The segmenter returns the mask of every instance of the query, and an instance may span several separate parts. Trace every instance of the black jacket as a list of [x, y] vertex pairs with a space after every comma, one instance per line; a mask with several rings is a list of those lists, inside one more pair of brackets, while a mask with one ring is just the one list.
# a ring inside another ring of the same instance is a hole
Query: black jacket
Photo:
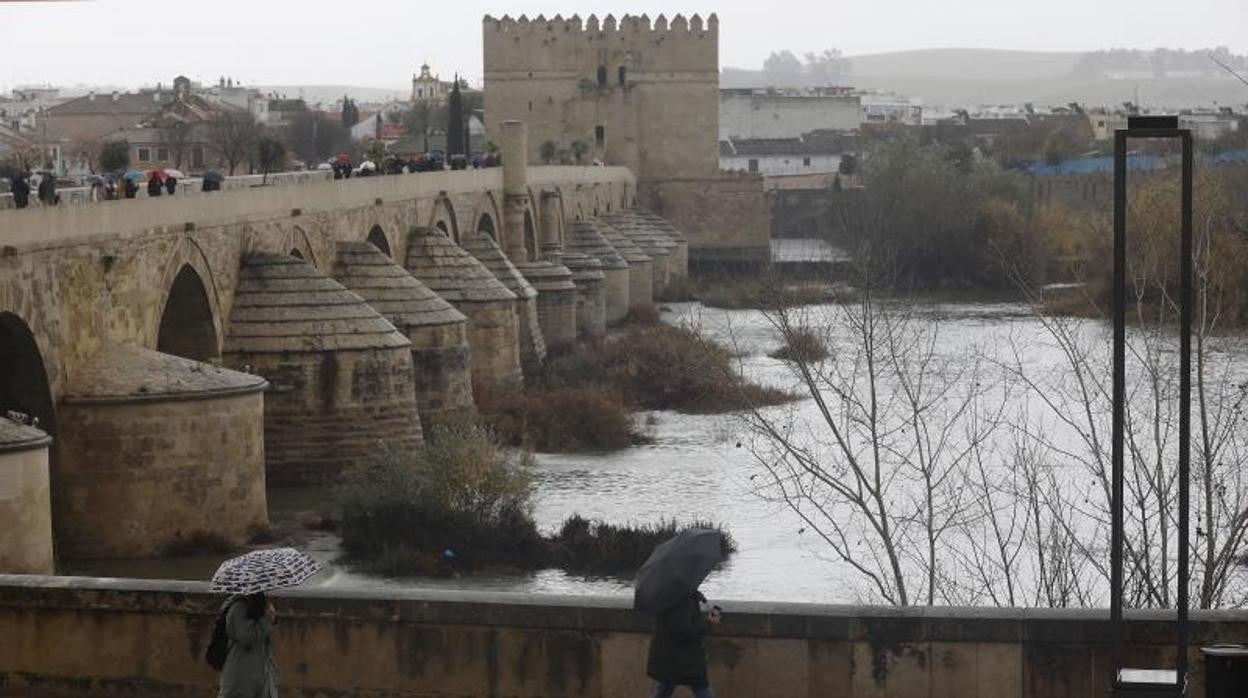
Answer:
[[707, 663], [703, 639], [710, 629], [710, 621], [700, 608], [700, 603], [706, 600], [700, 592], [695, 592], [660, 615], [649, 647], [647, 674], [657, 681], [681, 685], [702, 686], [707, 685]]

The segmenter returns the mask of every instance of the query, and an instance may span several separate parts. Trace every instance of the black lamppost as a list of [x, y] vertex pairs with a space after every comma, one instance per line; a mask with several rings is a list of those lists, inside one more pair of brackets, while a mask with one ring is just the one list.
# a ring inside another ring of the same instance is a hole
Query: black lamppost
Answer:
[[[1111, 694], [1116, 698], [1138, 698], [1186, 695], [1188, 673], [1189, 611], [1189, 492], [1191, 405], [1191, 332], [1193, 309], [1193, 257], [1192, 224], [1193, 160], [1191, 131], [1178, 128], [1178, 118], [1173, 116], [1131, 116], [1126, 129], [1117, 130], [1115, 136], [1114, 177], [1113, 377], [1111, 533]], [[1125, 360], [1127, 168], [1126, 156], [1128, 139], [1179, 139], [1182, 150], [1180, 260], [1180, 375], [1178, 479], [1178, 553], [1176, 645], [1177, 656], [1175, 669], [1125, 668], [1123, 659], [1124, 513], [1124, 454]]]

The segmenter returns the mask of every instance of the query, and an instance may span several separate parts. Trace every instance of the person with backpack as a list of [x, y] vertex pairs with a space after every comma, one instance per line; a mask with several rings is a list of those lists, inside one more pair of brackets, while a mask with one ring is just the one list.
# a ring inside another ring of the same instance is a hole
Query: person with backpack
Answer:
[[244, 596], [232, 596], [224, 604], [218, 617], [207, 657], [210, 664], [221, 671], [218, 698], [277, 698], [277, 674], [273, 656], [271, 636], [275, 618], [275, 609], [264, 591]]

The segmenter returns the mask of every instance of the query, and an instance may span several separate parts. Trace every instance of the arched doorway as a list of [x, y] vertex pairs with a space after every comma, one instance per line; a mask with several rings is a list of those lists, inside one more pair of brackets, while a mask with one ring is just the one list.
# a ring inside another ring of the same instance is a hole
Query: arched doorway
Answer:
[[478, 233], [483, 233], [492, 239], [497, 240], [497, 234], [493, 219], [492, 218], [489, 213], [483, 213], [478, 221], [477, 230]]
[[524, 216], [524, 241], [525, 247], [529, 260], [537, 260], [537, 246], [536, 233], [531, 211], [526, 208]]
[[367, 241], [379, 249], [384, 254], [388, 257], [392, 257], [392, 252], [386, 235], [382, 228], [378, 225], [374, 225], [368, 234]]
[[32, 334], [25, 322], [12, 313], [0, 312], [0, 416], [11, 411], [21, 413], [38, 420], [38, 428], [51, 435], [56, 433], [54, 405], [42, 355]]
[[[187, 264], [180, 269], [170, 289], [161, 319], [157, 343], [157, 351], [203, 362], [219, 357], [219, 344], [212, 311], [203, 281], [194, 268]], [[297, 255], [297, 250], [291, 253]]]

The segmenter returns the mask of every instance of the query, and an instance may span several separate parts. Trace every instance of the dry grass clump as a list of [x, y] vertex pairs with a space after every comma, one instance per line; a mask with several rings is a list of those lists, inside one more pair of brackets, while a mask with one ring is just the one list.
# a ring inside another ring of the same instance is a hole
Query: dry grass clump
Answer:
[[565, 521], [557, 534], [548, 538], [552, 563], [567, 571], [576, 573], [621, 576], [632, 576], [639, 570], [656, 546], [690, 527], [717, 529], [722, 535], [721, 548], [725, 559], [737, 551], [737, 545], [728, 531], [718, 524], [702, 521], [681, 525], [672, 520], [665, 520], [655, 524], [616, 525], [586, 519], [575, 513]]
[[770, 357], [783, 360], [808, 363], [821, 361], [829, 356], [828, 348], [820, 335], [809, 328], [794, 328], [787, 333], [786, 342], [782, 347], [770, 354]]
[[637, 430], [631, 404], [616, 391], [595, 386], [545, 386], [493, 397], [480, 407], [483, 418], [500, 436], [506, 444], [549, 453], [563, 453], [616, 450], [642, 442], [645, 437]]

